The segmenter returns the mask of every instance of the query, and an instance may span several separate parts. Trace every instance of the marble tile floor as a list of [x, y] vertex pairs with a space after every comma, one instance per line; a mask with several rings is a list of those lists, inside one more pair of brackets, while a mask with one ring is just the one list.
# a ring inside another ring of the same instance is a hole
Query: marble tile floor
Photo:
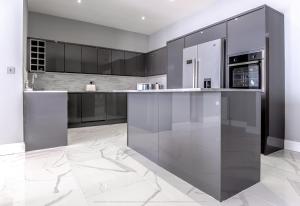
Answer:
[[132, 150], [126, 147], [126, 124], [103, 126], [69, 130], [69, 146], [5, 156], [0, 156], [0, 206], [112, 206], [300, 206], [300, 153], [285, 151], [281, 151], [269, 156], [262, 156], [262, 173], [261, 182], [233, 197], [221, 203], [151, 162]]

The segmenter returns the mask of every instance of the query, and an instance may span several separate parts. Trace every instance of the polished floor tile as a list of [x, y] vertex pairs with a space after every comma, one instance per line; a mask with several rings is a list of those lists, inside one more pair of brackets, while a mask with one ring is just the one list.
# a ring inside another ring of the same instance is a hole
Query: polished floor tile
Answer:
[[262, 169], [261, 182], [231, 198], [221, 203], [167, 171], [161, 168], [126, 146], [126, 124], [74, 129], [69, 130], [69, 146], [14, 155], [0, 156], [0, 206], [102, 206], [225, 206], [298, 206], [300, 202], [300, 154], [284, 150], [268, 156], [262, 156]]

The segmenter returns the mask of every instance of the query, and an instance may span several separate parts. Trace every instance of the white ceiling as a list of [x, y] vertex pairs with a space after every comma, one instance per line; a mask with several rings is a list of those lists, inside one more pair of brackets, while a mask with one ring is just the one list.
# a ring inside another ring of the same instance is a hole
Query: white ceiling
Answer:
[[[146, 34], [151, 34], [185, 17], [193, 14], [205, 8], [217, 0], [173, 0], [173, 2], [170, 0], [82, 0], [82, 4], [78, 4], [76, 0], [28, 0], [29, 6], [29, 10], [32, 11], [72, 19], [88, 22], [120, 29]], [[146, 17], [145, 21], [141, 20], [142, 15]]]

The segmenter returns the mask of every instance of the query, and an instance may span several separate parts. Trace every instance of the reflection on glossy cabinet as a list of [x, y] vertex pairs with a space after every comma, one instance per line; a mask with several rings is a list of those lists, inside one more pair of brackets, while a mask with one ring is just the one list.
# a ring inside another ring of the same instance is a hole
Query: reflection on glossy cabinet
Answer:
[[128, 137], [128, 146], [132, 148], [146, 157], [155, 162], [158, 163], [158, 109], [157, 94], [136, 94], [130, 93], [128, 100], [128, 112], [131, 116], [128, 116], [128, 134], [130, 134]]
[[221, 23], [202, 30], [195, 33], [189, 35], [185, 37], [185, 46], [186, 48], [200, 44], [211, 41], [213, 40], [226, 38], [227, 34], [226, 35], [227, 30], [226, 23]]
[[125, 52], [120, 50], [112, 50], [112, 74], [115, 75], [126, 75], [125, 66]]
[[82, 72], [81, 61], [81, 47], [80, 45], [70, 44], [65, 44], [65, 72], [76, 73], [80, 73]]
[[68, 122], [69, 124], [80, 123], [81, 121], [81, 94], [79, 93], [71, 93], [73, 94], [68, 94]]
[[108, 75], [112, 74], [112, 70], [111, 72], [112, 66], [112, 53], [111, 49], [98, 48], [98, 73], [104, 75]]
[[181, 38], [170, 42], [168, 42], [167, 49], [167, 55], [168, 53], [167, 60], [167, 76], [168, 74], [167, 83], [167, 88], [170, 89], [178, 88], [182, 88], [183, 70], [182, 72], [183, 62], [183, 56], [184, 42], [184, 38]]
[[168, 48], [164, 47], [146, 54], [146, 72], [147, 76], [162, 75], [167, 73], [167, 49]]
[[265, 48], [266, 34], [265, 8], [259, 10], [242, 16], [234, 19], [228, 22], [228, 53], [229, 55], [238, 53], [264, 49]]
[[106, 98], [105, 93], [83, 93], [82, 96], [82, 122], [92, 122], [97, 121], [106, 120]]
[[107, 113], [107, 120], [113, 120], [122, 119], [126, 119], [127, 117], [127, 94], [125, 93], [107, 93], [106, 95]]
[[46, 44], [46, 72], [64, 72], [65, 70], [65, 47], [64, 43], [49, 41], [47, 41]]
[[82, 46], [82, 71], [87, 74], [96, 74], [98, 73], [97, 62], [97, 49], [96, 47]]

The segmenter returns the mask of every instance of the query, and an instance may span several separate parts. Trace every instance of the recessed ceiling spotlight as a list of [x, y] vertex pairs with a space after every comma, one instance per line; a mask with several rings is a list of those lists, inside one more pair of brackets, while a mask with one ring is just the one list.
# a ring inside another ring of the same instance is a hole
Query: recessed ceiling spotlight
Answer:
[[169, 0], [170, 2], [174, 2], [176, 0]]
[[146, 18], [147, 17], [143, 16], [142, 15], [141, 20], [146, 20]]
[[77, 0], [77, 3], [81, 4], [82, 2], [82, 0]]

